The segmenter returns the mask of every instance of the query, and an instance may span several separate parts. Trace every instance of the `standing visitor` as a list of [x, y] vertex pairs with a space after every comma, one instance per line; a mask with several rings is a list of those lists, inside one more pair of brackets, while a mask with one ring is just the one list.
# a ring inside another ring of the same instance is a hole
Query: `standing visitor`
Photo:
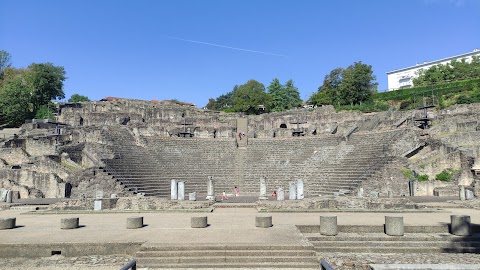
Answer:
[[238, 197], [239, 193], [239, 190], [237, 186], [235, 186], [234, 189], [234, 196], [237, 197]]

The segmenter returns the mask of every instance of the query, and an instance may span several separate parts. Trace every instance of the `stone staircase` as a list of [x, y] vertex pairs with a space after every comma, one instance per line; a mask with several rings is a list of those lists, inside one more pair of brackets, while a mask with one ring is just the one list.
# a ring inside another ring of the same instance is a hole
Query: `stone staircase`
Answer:
[[343, 253], [480, 253], [480, 234], [464, 237], [455, 236], [447, 233], [406, 233], [405, 236], [389, 236], [379, 233], [366, 233], [362, 234], [356, 233], [340, 233], [336, 236], [324, 236], [317, 233], [304, 234], [307, 238], [314, 246], [315, 250], [320, 257], [322, 253], [340, 252]]
[[318, 269], [319, 263], [312, 246], [272, 246], [242, 245], [176, 245], [154, 244], [144, 244], [136, 254], [137, 261], [139, 267], [146, 267], [150, 269], [175, 268], [241, 268], [245, 269], [254, 268], [267, 268], [276, 269], [280, 268], [299, 269]]

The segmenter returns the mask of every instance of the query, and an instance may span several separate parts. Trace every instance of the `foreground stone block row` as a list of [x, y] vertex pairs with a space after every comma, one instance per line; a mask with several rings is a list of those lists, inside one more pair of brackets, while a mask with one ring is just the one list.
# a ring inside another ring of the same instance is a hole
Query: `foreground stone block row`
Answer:
[[[462, 215], [451, 215], [450, 232], [451, 234], [459, 236], [468, 236], [472, 234], [472, 232], [470, 220], [470, 216]], [[385, 234], [391, 236], [404, 236], [404, 224], [402, 216], [385, 216], [385, 224], [384, 222]], [[337, 216], [320, 216], [320, 234], [327, 236], [336, 236], [338, 233]]]
[[[76, 229], [80, 227], [79, 219], [77, 216], [72, 218], [65, 218], [61, 219], [60, 229]], [[131, 217], [127, 218], [126, 227], [128, 229], [136, 229], [145, 227], [143, 217]], [[256, 216], [255, 221], [255, 226], [261, 228], [268, 228], [273, 226], [272, 220], [272, 216]], [[191, 217], [191, 228], [204, 228], [208, 227], [207, 216], [201, 216], [197, 217]], [[0, 230], [11, 229], [16, 228], [16, 218], [4, 218], [0, 220]]]

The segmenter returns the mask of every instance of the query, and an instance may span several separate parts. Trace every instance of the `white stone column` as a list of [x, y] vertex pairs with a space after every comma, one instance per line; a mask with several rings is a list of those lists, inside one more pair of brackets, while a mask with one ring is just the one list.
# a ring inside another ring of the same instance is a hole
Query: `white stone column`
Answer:
[[296, 191], [297, 191], [296, 182], [294, 181], [289, 183], [289, 199], [292, 200], [296, 200], [297, 196]]
[[178, 182], [177, 186], [178, 194], [177, 196], [178, 200], [184, 200], [185, 198], [185, 186], [184, 182]]
[[213, 177], [209, 176], [208, 178], [207, 185], [207, 195], [206, 199], [209, 200], [215, 200], [215, 192], [214, 181]]
[[6, 202], [8, 203], [12, 203], [12, 191], [10, 190], [8, 190], [6, 196]]
[[284, 192], [283, 188], [278, 188], [277, 195], [277, 200], [280, 201], [284, 201], [285, 199]]
[[303, 180], [299, 179], [298, 181], [297, 179], [297, 192], [296, 196], [298, 200], [300, 200], [304, 199], [304, 184]]
[[171, 200], [176, 200], [178, 199], [177, 182], [175, 179], [172, 179], [171, 182]]
[[260, 194], [259, 199], [262, 200], [266, 200], [268, 199], [267, 194], [267, 190], [266, 177], [264, 176], [263, 175], [260, 179]]
[[460, 200], [463, 200], [461, 201], [465, 200], [465, 186], [461, 185], [459, 191], [459, 196]]

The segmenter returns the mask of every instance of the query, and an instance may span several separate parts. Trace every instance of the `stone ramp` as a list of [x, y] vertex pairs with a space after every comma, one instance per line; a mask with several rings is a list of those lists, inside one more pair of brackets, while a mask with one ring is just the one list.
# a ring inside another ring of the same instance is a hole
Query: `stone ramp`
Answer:
[[214, 268], [218, 269], [233, 268], [239, 268], [250, 269], [254, 268], [275, 269], [281, 268], [296, 269], [318, 269], [319, 265], [313, 246], [293, 245], [259, 245], [256, 243], [237, 245], [233, 244], [223, 245], [167, 245], [160, 243], [157, 244], [149, 243], [142, 246], [140, 251], [136, 253], [136, 256], [139, 267], [146, 267], [150, 269], [187, 268]]

